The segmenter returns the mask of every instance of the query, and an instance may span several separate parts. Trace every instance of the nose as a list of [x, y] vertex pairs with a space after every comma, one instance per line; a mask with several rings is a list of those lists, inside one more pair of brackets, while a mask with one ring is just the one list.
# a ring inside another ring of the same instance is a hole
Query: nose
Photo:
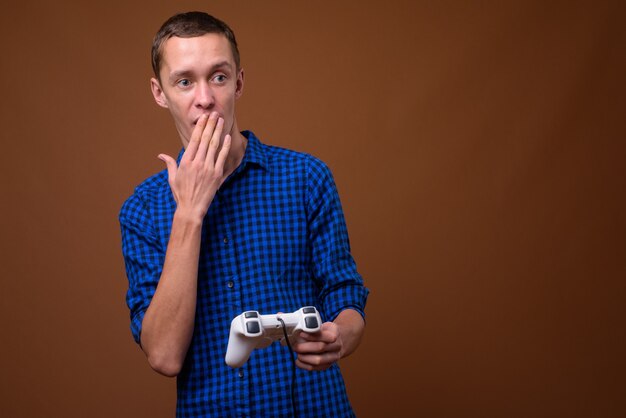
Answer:
[[214, 106], [215, 102], [213, 91], [208, 83], [204, 82], [205, 83], [198, 83], [195, 94], [195, 107], [203, 109], [210, 109]]

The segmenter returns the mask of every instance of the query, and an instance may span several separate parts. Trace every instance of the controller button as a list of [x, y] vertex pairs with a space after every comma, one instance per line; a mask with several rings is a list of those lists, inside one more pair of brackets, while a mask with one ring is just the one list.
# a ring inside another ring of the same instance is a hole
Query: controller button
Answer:
[[315, 313], [316, 311], [314, 307], [304, 307], [302, 310], [302, 311], [304, 314], [308, 314]]
[[252, 334], [256, 334], [260, 333], [260, 326], [258, 321], [250, 321], [246, 323], [246, 328], [248, 333]]
[[250, 312], [245, 312], [244, 315], [245, 318], [258, 318], [258, 312], [254, 311], [248, 311]]
[[306, 317], [305, 320], [305, 324], [307, 328], [312, 329], [317, 328], [319, 325], [316, 317]]

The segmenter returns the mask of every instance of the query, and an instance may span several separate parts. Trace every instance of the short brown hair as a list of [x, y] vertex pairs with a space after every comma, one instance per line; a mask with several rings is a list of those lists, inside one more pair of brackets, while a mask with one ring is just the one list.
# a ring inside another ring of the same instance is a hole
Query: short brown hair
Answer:
[[190, 38], [204, 35], [208, 33], [216, 33], [224, 35], [230, 43], [231, 49], [235, 62], [238, 71], [240, 68], [240, 57], [234, 33], [226, 23], [206, 13], [194, 11], [174, 15], [165, 22], [154, 37], [151, 52], [152, 66], [155, 76], [160, 80], [159, 74], [162, 57], [162, 46], [165, 41], [172, 37]]

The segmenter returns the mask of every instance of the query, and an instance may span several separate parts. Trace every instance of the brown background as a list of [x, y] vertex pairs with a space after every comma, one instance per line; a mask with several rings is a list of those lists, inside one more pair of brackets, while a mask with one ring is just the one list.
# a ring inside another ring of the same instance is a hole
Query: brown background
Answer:
[[326, 161], [335, 174], [347, 218], [354, 254], [370, 293], [367, 335], [359, 352], [342, 363], [351, 399], [359, 417], [626, 417], [625, 349], [626, 251], [625, 6], [618, 0], [579, 2], [397, 2], [289, 2], [109, 1], [17, 2], [3, 6], [0, 19], [2, 116], [1, 207], [0, 417], [173, 417], [176, 384], [152, 372], [130, 334], [117, 216], [120, 205], [142, 179], [162, 168], [158, 152], [176, 153], [180, 146], [168, 113], [154, 105], [149, 90], [149, 48], [153, 34], [167, 17], [178, 11], [203, 9], [229, 22], [238, 35], [246, 77], [245, 93], [238, 105], [239, 127], [253, 130], [266, 142], [312, 153]]

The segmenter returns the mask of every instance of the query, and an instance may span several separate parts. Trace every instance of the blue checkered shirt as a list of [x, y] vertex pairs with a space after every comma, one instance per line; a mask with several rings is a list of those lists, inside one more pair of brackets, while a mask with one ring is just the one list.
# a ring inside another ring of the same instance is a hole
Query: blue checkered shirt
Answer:
[[[324, 163], [309, 155], [262, 144], [252, 132], [245, 131], [248, 142], [242, 163], [226, 180], [212, 202], [203, 223], [198, 277], [197, 304], [194, 334], [182, 370], [177, 379], [177, 417], [291, 417], [290, 385], [292, 364], [287, 348], [277, 343], [253, 351], [247, 363], [241, 369], [233, 369], [224, 364], [231, 320], [243, 311], [256, 310], [263, 314], [294, 311], [304, 306], [316, 306], [324, 321], [332, 321], [344, 309], [351, 308], [363, 314], [368, 293], [351, 256], [344, 217], [332, 175]], [[130, 309], [131, 330], [136, 341], [140, 342], [142, 321], [159, 281], [176, 205], [169, 186], [165, 170], [144, 181], [124, 204], [120, 213], [123, 251], [129, 284], [127, 303]], [[299, 417], [354, 417], [339, 368], [336, 364], [321, 373], [297, 370], [295, 402]]]

